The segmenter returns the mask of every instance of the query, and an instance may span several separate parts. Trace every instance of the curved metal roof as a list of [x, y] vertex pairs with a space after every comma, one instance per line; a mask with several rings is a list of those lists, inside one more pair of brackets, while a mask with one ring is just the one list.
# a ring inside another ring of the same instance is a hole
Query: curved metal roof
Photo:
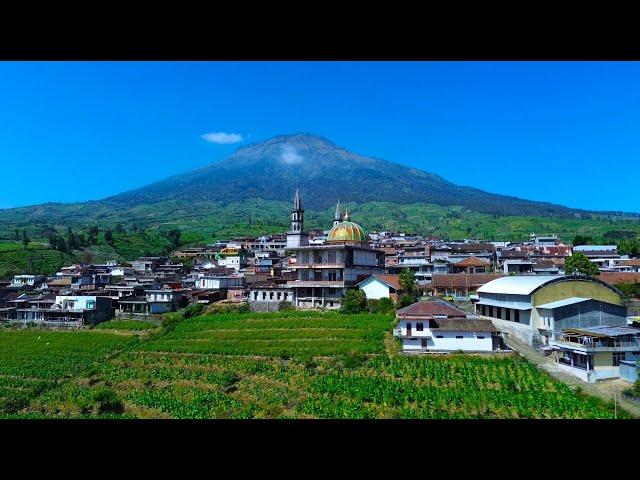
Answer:
[[529, 295], [533, 293], [537, 290], [551, 283], [566, 281], [581, 281], [597, 283], [606, 287], [620, 295], [620, 293], [617, 289], [605, 282], [596, 278], [583, 276], [571, 275], [515, 275], [502, 277], [488, 282], [477, 290], [478, 293], [492, 293], [522, 295]]

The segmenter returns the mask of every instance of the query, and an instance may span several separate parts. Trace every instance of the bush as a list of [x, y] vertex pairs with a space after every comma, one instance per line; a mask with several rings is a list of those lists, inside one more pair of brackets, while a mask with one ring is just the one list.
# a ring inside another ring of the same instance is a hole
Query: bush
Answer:
[[228, 303], [216, 303], [209, 305], [206, 309], [204, 313], [208, 314], [229, 313], [247, 313], [251, 311], [250, 307], [248, 302], [232, 302]]
[[97, 409], [99, 413], [122, 413], [124, 410], [124, 405], [115, 392], [111, 388], [102, 387], [94, 391], [92, 395], [92, 400], [96, 403]]
[[418, 299], [414, 296], [410, 295], [404, 295], [399, 299], [398, 304], [398, 308], [402, 308], [412, 304], [416, 302], [417, 300]]
[[201, 315], [204, 311], [206, 307], [202, 304], [194, 304], [189, 306], [184, 310], [183, 314], [183, 318], [187, 318], [194, 317]]
[[296, 310], [294, 305], [290, 302], [284, 300], [279, 303], [279, 311], [294, 311]]
[[384, 297], [379, 299], [370, 299], [367, 301], [369, 313], [375, 313], [386, 314], [394, 312], [395, 308], [394, 302], [388, 298]]
[[346, 355], [341, 355], [339, 358], [344, 368], [349, 369], [353, 369], [361, 366], [366, 362], [366, 357], [359, 353], [355, 352], [351, 352]]
[[365, 293], [361, 290], [357, 289], [348, 290], [342, 299], [342, 305], [340, 309], [341, 313], [349, 314], [353, 314], [360, 313], [367, 311], [367, 301]]

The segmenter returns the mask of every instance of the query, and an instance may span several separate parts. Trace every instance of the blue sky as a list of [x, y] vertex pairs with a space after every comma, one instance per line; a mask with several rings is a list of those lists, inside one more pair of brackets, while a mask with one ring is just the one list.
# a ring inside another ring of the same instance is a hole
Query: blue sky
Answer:
[[[99, 199], [225, 158], [243, 143], [263, 140], [279, 134], [313, 131], [354, 152], [420, 168], [440, 175], [453, 182], [494, 192], [588, 209], [639, 211], [640, 105], [640, 62], [0, 62], [0, 162], [2, 174], [0, 209], [51, 201], [66, 202]], [[242, 142], [222, 144], [204, 140], [202, 135], [221, 132], [238, 134]]]

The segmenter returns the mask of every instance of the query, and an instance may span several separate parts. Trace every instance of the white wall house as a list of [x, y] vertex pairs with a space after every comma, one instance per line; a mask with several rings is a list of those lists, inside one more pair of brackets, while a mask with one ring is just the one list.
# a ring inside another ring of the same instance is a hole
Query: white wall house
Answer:
[[365, 294], [368, 299], [374, 299], [389, 298], [397, 302], [398, 291], [401, 291], [401, 287], [399, 283], [399, 275], [379, 274], [370, 277], [359, 283], [358, 286]]
[[[489, 352], [493, 350], [493, 341], [491, 327], [483, 324], [473, 327], [471, 331], [462, 330], [460, 325], [456, 325], [449, 321], [445, 328], [439, 328], [438, 323], [434, 321], [434, 328], [429, 327], [430, 323], [426, 321], [419, 322], [410, 320], [400, 320], [399, 324], [400, 336], [403, 342], [403, 350], [408, 351], [420, 351], [424, 350], [441, 351], [484, 351]], [[475, 322], [482, 322], [480, 319]]]
[[497, 342], [494, 334], [495, 330], [491, 321], [474, 318], [468, 318], [465, 313], [447, 302], [439, 299], [427, 301], [420, 301], [401, 309], [396, 312], [398, 323], [394, 330], [394, 336], [401, 339], [404, 351], [450, 351], [489, 352], [496, 349]]
[[208, 289], [217, 290], [231, 287], [236, 286], [244, 286], [245, 282], [244, 277], [226, 276], [200, 276], [196, 281], [196, 288], [203, 289]]
[[217, 260], [219, 267], [223, 267], [231, 269], [238, 271], [242, 268], [247, 267], [247, 260], [246, 256], [242, 255], [231, 255], [222, 257]]

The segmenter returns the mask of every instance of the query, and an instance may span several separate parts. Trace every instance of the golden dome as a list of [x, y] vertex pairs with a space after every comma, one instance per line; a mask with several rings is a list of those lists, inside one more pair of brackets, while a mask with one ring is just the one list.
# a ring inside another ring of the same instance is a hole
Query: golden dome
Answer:
[[362, 228], [356, 223], [349, 221], [348, 212], [345, 216], [345, 220], [334, 226], [330, 231], [327, 238], [327, 242], [337, 241], [360, 242], [366, 241], [366, 236]]

